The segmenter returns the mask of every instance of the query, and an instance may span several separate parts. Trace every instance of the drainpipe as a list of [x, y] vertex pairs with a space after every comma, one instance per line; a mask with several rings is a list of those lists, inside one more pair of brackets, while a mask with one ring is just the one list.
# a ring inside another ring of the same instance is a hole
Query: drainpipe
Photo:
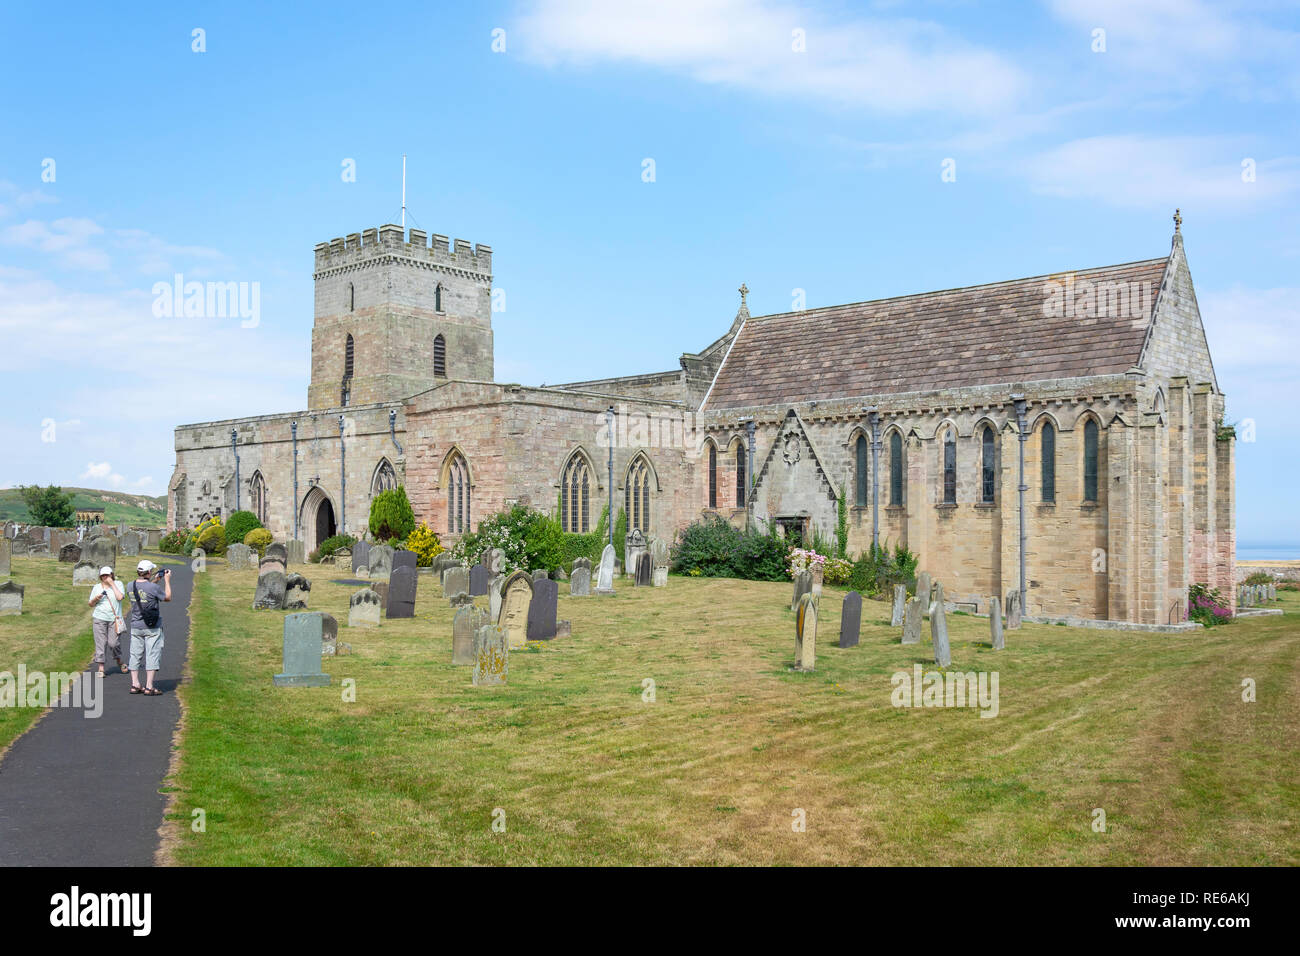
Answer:
[[231, 432], [232, 452], [235, 464], [235, 511], [240, 510], [240, 486], [239, 482], [240, 476], [240, 460], [237, 451], [237, 430], [232, 428]]
[[294, 540], [299, 540], [299, 514], [298, 491], [299, 486], [298, 475], [297, 432], [297, 423], [295, 419], [291, 423], [291, 431], [293, 455], [293, 506]]
[[1027, 602], [1026, 560], [1027, 538], [1025, 504], [1025, 493], [1028, 489], [1025, 479], [1025, 444], [1028, 438], [1026, 427], [1027, 402], [1023, 393], [1016, 393], [1011, 396], [1013, 401], [1018, 425], [1019, 457], [1019, 481], [1018, 485], [1019, 521], [1019, 586], [1021, 615], [1028, 615]]
[[871, 406], [866, 409], [868, 421], [871, 430], [872, 480], [873, 499], [872, 506], [873, 529], [872, 533], [873, 553], [879, 551], [879, 522], [878, 518], [879, 502], [878, 461], [880, 447], [879, 432], [879, 413], [876, 406]]
[[608, 436], [608, 517], [609, 544], [614, 547], [614, 525], [615, 527], [613, 472], [614, 422], [614, 409], [612, 405], [607, 408], [606, 417]]
[[401, 445], [397, 440], [395, 434], [396, 409], [389, 409], [390, 438], [397, 449], [399, 457], [404, 456], [404, 451]]
[[344, 415], [339, 415], [338, 419], [340, 439], [340, 475], [341, 481], [340, 504], [341, 519], [338, 533], [346, 535], [346, 470], [345, 461], [346, 453], [344, 433]]

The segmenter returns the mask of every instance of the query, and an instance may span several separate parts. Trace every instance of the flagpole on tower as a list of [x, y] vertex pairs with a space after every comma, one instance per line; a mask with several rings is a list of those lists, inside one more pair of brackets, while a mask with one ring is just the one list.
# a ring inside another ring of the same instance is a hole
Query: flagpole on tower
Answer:
[[402, 197], [401, 224], [404, 230], [406, 225], [406, 154], [403, 154], [402, 173]]

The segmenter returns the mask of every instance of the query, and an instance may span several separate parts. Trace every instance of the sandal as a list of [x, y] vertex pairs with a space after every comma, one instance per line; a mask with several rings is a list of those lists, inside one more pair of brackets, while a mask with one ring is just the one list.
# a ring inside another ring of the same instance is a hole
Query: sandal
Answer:
[[141, 692], [147, 696], [160, 696], [162, 693], [160, 689], [154, 688], [146, 688]]
[[129, 693], [133, 695], [136, 695], [144, 693], [143, 687], [136, 686], [132, 686]]

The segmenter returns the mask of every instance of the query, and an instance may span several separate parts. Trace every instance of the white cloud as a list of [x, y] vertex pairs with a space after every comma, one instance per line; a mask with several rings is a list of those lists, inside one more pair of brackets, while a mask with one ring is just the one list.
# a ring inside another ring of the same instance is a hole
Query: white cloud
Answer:
[[110, 258], [104, 250], [90, 247], [92, 239], [103, 233], [104, 229], [92, 220], [84, 218], [61, 218], [49, 223], [37, 220], [28, 220], [24, 223], [7, 227], [0, 234], [0, 243], [54, 255], [66, 265], [77, 269], [104, 270], [109, 268]]
[[1272, 368], [1284, 373], [1292, 392], [1288, 405], [1294, 404], [1295, 370], [1300, 364], [1300, 347], [1297, 343], [1296, 329], [1300, 327], [1300, 288], [1255, 289], [1238, 286], [1226, 290], [1198, 292], [1198, 299], [1217, 372], [1241, 373], [1243, 379]]
[[193, 278], [203, 278], [212, 274], [213, 266], [225, 264], [224, 254], [210, 247], [174, 244], [144, 230], [134, 229], [108, 230], [90, 218], [61, 218], [49, 222], [32, 219], [0, 229], [0, 244], [51, 256], [67, 268], [102, 272], [110, 269], [115, 260], [125, 260], [117, 271], [133, 271], [158, 278], [170, 275], [175, 269], [182, 268]]
[[119, 487], [124, 483], [125, 479], [122, 475], [114, 472], [110, 463], [106, 462], [94, 463], [87, 463], [86, 470], [79, 476], [81, 480], [91, 481], [110, 484], [113, 488]]
[[[997, 53], [962, 40], [934, 23], [911, 19], [833, 19], [792, 3], [769, 0], [632, 0], [614, 4], [601, 0], [538, 0], [507, 34], [525, 58], [544, 65], [584, 66], [608, 62], [640, 64], [717, 85], [887, 113], [922, 111], [984, 114], [1008, 106], [1027, 84], [1018, 67]], [[794, 30], [805, 31], [806, 52], [792, 50]]]
[[153, 478], [150, 476], [144, 476], [132, 482], [132, 486], [136, 488], [142, 488], [153, 484]]

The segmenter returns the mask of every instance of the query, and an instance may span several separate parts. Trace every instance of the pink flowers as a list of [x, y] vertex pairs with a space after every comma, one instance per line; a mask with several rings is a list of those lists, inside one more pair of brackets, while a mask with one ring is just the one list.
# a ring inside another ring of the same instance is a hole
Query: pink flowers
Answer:
[[818, 571], [824, 568], [827, 557], [811, 550], [795, 548], [789, 552], [787, 571], [792, 580], [794, 575], [805, 570]]

